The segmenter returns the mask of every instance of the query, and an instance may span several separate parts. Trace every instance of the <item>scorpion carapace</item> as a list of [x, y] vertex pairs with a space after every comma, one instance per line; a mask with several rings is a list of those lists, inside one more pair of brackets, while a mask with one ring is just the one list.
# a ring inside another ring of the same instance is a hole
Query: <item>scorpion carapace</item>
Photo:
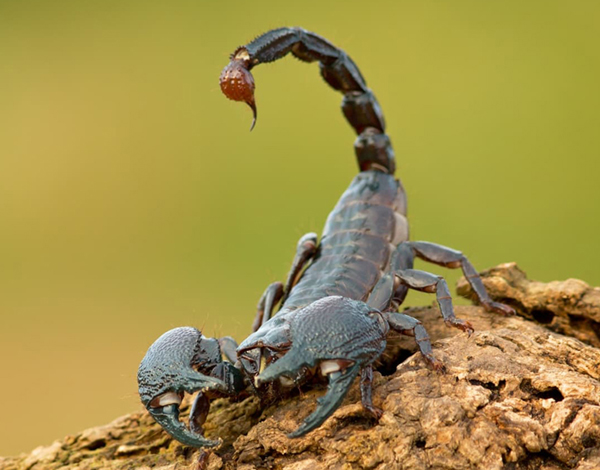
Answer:
[[[221, 88], [229, 98], [247, 103], [253, 109], [255, 119], [254, 80], [249, 69], [261, 63], [275, 61], [289, 53], [306, 62], [318, 61], [322, 75], [330, 86], [343, 93], [342, 111], [358, 135], [354, 147], [360, 171], [329, 216], [320, 239], [312, 232], [300, 238], [287, 281], [270, 284], [260, 299], [251, 334], [236, 350], [232, 338], [209, 339], [193, 328], [179, 328], [166, 333], [151, 346], [139, 369], [138, 377], [141, 400], [164, 429], [181, 442], [198, 447], [218, 444], [201, 436], [201, 426], [208, 412], [210, 398], [218, 396], [237, 396], [247, 386], [265, 400], [319, 376], [327, 377], [328, 388], [315, 410], [290, 437], [301, 436], [322, 424], [339, 406], [358, 374], [363, 406], [378, 419], [382, 412], [371, 401], [373, 365], [385, 348], [389, 330], [414, 336], [423, 357], [437, 370], [443, 366], [434, 356], [427, 332], [418, 320], [397, 311], [409, 288], [435, 294], [441, 314], [446, 324], [470, 333], [474, 330], [469, 323], [455, 317], [447, 282], [441, 277], [413, 268], [414, 257], [449, 268], [461, 268], [481, 303], [487, 310], [513, 315], [514, 309], [490, 299], [476, 270], [462, 253], [434, 243], [409, 241], [405, 193], [401, 184], [393, 175], [395, 168], [394, 156], [380, 106], [353, 61], [342, 51], [318, 35], [299, 28], [281, 28], [266, 33], [236, 50], [221, 75]], [[192, 393], [200, 391], [191, 410], [189, 431], [178, 419], [179, 407], [184, 392]]]

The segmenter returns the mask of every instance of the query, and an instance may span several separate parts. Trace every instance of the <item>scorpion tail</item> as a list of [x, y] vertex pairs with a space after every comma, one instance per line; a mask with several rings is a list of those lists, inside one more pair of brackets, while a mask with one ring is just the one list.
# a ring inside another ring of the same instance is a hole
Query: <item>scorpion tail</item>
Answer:
[[395, 170], [394, 154], [389, 138], [385, 133], [385, 123], [381, 109], [373, 93], [368, 87], [357, 66], [347, 54], [317, 34], [296, 27], [292, 28], [287, 27], [272, 30], [258, 37], [247, 45], [237, 48], [231, 56], [231, 61], [224, 69], [220, 77], [220, 84], [223, 92], [229, 99], [246, 102], [254, 112], [253, 128], [256, 118], [256, 106], [254, 96], [255, 83], [250, 70], [256, 65], [281, 59], [290, 52], [297, 58], [306, 62], [319, 61], [321, 74], [332, 88], [343, 93], [342, 109], [345, 116], [358, 135], [354, 145], [360, 171], [377, 170], [392, 174]]

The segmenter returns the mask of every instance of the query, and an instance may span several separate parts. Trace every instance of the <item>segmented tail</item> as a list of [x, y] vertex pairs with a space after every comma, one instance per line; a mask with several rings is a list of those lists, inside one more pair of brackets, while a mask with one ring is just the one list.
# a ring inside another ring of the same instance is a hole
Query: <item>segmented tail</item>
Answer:
[[231, 56], [231, 61], [223, 70], [220, 77], [220, 85], [223, 92], [229, 99], [246, 102], [253, 110], [254, 118], [251, 129], [255, 126], [257, 111], [254, 96], [255, 83], [250, 70], [256, 65], [281, 59], [290, 52], [299, 59], [306, 62], [319, 61], [321, 75], [331, 87], [343, 93], [342, 108], [344, 115], [358, 135], [354, 145], [359, 167], [363, 171], [372, 169], [392, 174], [395, 170], [394, 154], [389, 138], [385, 133], [385, 123], [381, 109], [373, 93], [368, 87], [358, 68], [346, 53], [318, 35], [300, 28], [286, 28], [272, 30], [258, 37], [245, 46], [238, 47]]

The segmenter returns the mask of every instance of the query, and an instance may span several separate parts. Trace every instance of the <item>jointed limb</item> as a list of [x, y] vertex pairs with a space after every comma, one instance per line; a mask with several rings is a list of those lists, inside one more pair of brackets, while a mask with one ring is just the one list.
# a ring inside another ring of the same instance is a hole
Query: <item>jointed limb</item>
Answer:
[[434, 368], [439, 370], [443, 368], [443, 364], [433, 356], [431, 342], [426, 330], [420, 321], [408, 315], [394, 312], [388, 312], [384, 314], [392, 330], [405, 335], [414, 336], [421, 353], [425, 358]]
[[297, 250], [289, 273], [284, 288], [284, 295], [282, 302], [287, 298], [292, 288], [297, 282], [303, 270], [316, 252], [317, 246], [317, 233], [308, 233], [301, 237], [297, 245]]
[[460, 252], [444, 246], [428, 242], [417, 241], [415, 242], [406, 242], [412, 249], [416, 256], [426, 261], [442, 266], [454, 269], [460, 267], [480, 302], [486, 310], [491, 311], [505, 315], [511, 315], [515, 314], [514, 309], [506, 305], [491, 300], [479, 275], [474, 267], [467, 258]]
[[317, 235], [314, 233], [308, 233], [301, 237], [297, 245], [297, 250], [288, 276], [285, 285], [281, 282], [277, 281], [269, 285], [261, 297], [258, 303], [256, 316], [252, 326], [252, 331], [255, 332], [266, 322], [272, 317], [275, 307], [281, 302], [285, 301], [291, 289], [295, 284], [303, 270], [316, 252], [317, 242]]

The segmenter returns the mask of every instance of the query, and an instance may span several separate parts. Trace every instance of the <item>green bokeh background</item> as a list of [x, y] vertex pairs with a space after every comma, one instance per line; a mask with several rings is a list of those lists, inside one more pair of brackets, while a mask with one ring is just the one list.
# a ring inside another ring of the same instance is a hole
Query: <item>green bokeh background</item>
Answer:
[[[300, 25], [323, 35], [352, 55], [383, 106], [408, 199], [413, 238], [439, 242], [464, 251], [479, 269], [514, 260], [533, 278], [547, 280], [577, 277], [600, 286], [599, 217], [600, 3], [593, 1], [485, 1], [481, 0], [360, 2], [56, 1], [0, 0], [0, 402], [3, 406], [0, 429], [0, 455], [15, 454], [140, 408], [136, 392], [136, 367], [150, 343], [163, 332], [178, 325], [198, 325], [209, 335], [230, 334], [241, 340], [248, 332], [256, 302], [267, 284], [285, 276], [298, 237], [308, 231], [319, 231], [328, 213], [356, 171], [352, 147], [354, 135], [339, 111], [340, 97], [321, 81], [317, 68], [291, 59], [254, 69], [260, 117], [256, 129], [249, 134], [250, 110], [221, 96], [217, 78], [234, 48], [268, 29], [284, 25]], [[431, 297], [410, 295], [410, 305], [431, 303]], [[457, 273], [427, 267], [455, 282]]]

